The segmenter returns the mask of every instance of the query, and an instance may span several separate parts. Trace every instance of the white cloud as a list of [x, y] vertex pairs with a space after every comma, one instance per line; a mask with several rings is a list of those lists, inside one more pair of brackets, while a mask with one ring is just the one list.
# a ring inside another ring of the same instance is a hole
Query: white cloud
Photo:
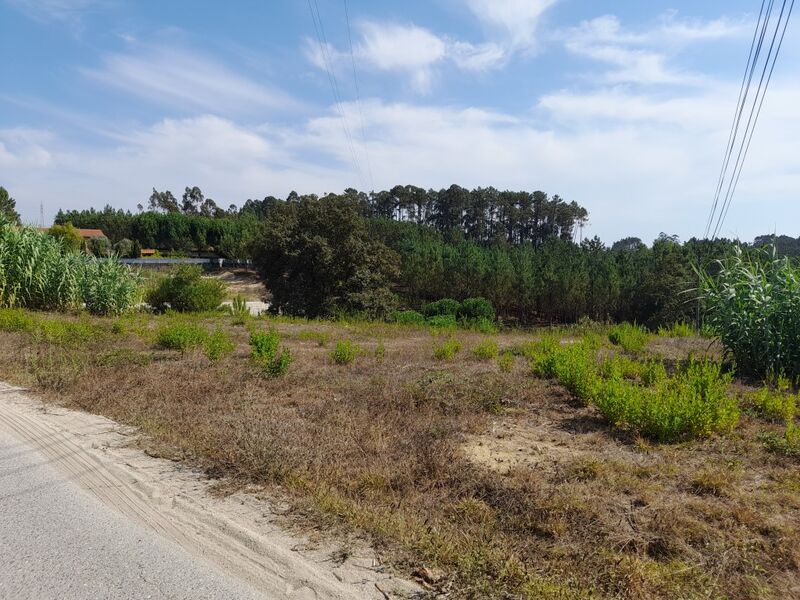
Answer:
[[512, 48], [528, 47], [533, 44], [536, 38], [538, 24], [543, 14], [551, 7], [556, 4], [558, 0], [467, 0], [467, 4], [471, 11], [482, 21], [492, 27], [501, 29], [510, 42]]
[[77, 33], [83, 29], [83, 19], [87, 14], [108, 8], [113, 5], [116, 0], [6, 0], [10, 5], [32, 19], [41, 23], [58, 22], [66, 25]]
[[555, 37], [562, 40], [566, 48], [574, 54], [610, 65], [609, 69], [600, 74], [594, 73], [591, 78], [613, 84], [620, 83], [683, 85], [701, 85], [707, 80], [699, 74], [672, 67], [668, 64], [673, 54], [681, 50], [688, 44], [711, 41], [738, 36], [747, 30], [746, 22], [736, 22], [725, 19], [709, 21], [679, 19], [675, 12], [664, 14], [656, 26], [646, 30], [634, 31], [624, 29], [616, 16], [606, 15], [583, 22], [578, 26], [557, 32]]
[[217, 60], [203, 55], [197, 51], [165, 46], [157, 46], [149, 49], [120, 54], [111, 54], [104, 57], [100, 68], [81, 70], [84, 75], [94, 80], [157, 104], [211, 111], [221, 114], [238, 114], [251, 112], [258, 109], [287, 108], [296, 104], [285, 92], [256, 82], [235, 72]]
[[[543, 97], [533, 117], [475, 108], [403, 104], [369, 100], [362, 102], [368, 154], [377, 187], [385, 189], [399, 182], [437, 188], [455, 183], [469, 187], [493, 185], [505, 189], [543, 189], [589, 207], [592, 230], [608, 241], [631, 234], [652, 240], [661, 230], [687, 237], [701, 234], [727, 134], [732, 99], [724, 90], [680, 95], [667, 99], [620, 89], [585, 94], [563, 92]], [[294, 126], [267, 124], [255, 127], [212, 116], [166, 120], [124, 134], [110, 148], [77, 147], [41, 132], [16, 130], [0, 132], [0, 165], [9, 166], [6, 186], [19, 201], [26, 218], [35, 217], [40, 199], [48, 208], [102, 206], [113, 193], [114, 203], [131, 209], [148, 197], [151, 188], [181, 190], [186, 185], [197, 185], [223, 205], [269, 194], [284, 196], [291, 190], [319, 193], [363, 186], [352, 165], [350, 151], [337, 112], [332, 109]], [[772, 229], [774, 219], [792, 223], [799, 215], [791, 192], [800, 186], [800, 162], [791, 144], [800, 134], [800, 119], [794, 109], [800, 100], [800, 88], [780, 84], [772, 89], [731, 213], [726, 235], [732, 230], [747, 238]], [[352, 121], [358, 113], [357, 105], [345, 103], [343, 109]]]

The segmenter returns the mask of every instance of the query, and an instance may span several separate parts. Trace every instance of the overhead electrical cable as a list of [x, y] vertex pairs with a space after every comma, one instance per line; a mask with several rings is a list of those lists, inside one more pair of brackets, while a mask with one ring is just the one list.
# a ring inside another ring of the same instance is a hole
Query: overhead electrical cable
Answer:
[[348, 4], [347, 0], [343, 0], [347, 29], [349, 48], [353, 75], [355, 94], [356, 92], [356, 102], [359, 114], [362, 142], [371, 188], [374, 192], [375, 188], [367, 144], [365, 122], [360, 96], [360, 91], [354, 54]]
[[739, 149], [737, 157], [719, 213], [712, 237], [713, 240], [719, 234], [730, 207], [750, 146], [772, 76], [784, 39], [789, 20], [793, 10], [794, 0], [792, 0], [787, 11], [787, 4], [790, 0], [783, 0], [780, 12], [761, 74], [759, 82]]
[[709, 234], [717, 206], [724, 180], [724, 177], [735, 140], [735, 134], [738, 120], [736, 116], [741, 114], [746, 86], [749, 88], [748, 81], [748, 72], [752, 78], [752, 66], [754, 62], [753, 58], [759, 31], [764, 13], [766, 0], [762, 0], [757, 23], [754, 31], [746, 66], [743, 75], [736, 107], [731, 125], [729, 136], [719, 176], [712, 207], [707, 220], [707, 224], [704, 233], [704, 238]]
[[334, 107], [339, 116], [356, 175], [361, 179], [362, 186], [366, 183], [364, 177], [355, 148], [345, 112], [342, 106], [341, 96], [326, 38], [317, 0], [308, 0], [308, 4], [311, 15], [316, 37], [319, 45], [323, 66], [327, 74], [334, 100]]

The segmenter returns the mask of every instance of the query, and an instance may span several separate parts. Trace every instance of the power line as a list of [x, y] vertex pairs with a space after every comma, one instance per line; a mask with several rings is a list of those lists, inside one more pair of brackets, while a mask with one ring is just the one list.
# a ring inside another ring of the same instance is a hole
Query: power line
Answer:
[[343, 129], [353, 164], [355, 172], [364, 184], [363, 174], [348, 125], [345, 112], [342, 107], [341, 95], [333, 67], [333, 62], [328, 51], [328, 47], [321, 16], [318, 5], [317, 0], [308, 0], [309, 9], [311, 14], [315, 32], [323, 61], [323, 65], [326, 71], [333, 95], [335, 108], [340, 117]]
[[358, 108], [361, 128], [362, 144], [367, 165], [368, 173], [372, 190], [375, 189], [374, 179], [373, 177], [367, 144], [365, 129], [365, 122], [361, 103], [359, 86], [358, 81], [356, 65], [353, 48], [351, 28], [349, 16], [348, 4], [347, 0], [343, 0], [347, 30], [349, 47], [353, 76], [357, 107]]
[[[756, 93], [756, 99], [758, 104], [753, 121], [753, 125], [748, 134], [747, 130], [745, 130], [745, 136], [747, 140], [742, 157], [741, 163], [737, 160], [738, 171], [735, 167], [734, 172], [735, 176], [728, 185], [728, 190], [718, 222], [717, 226], [714, 231], [714, 237], [716, 237], [726, 217], [738, 185], [741, 176], [744, 163], [747, 158], [747, 154], [750, 149], [750, 144], [753, 140], [753, 135], [764, 104], [764, 99], [767, 95], [767, 90], [772, 79], [772, 74], [775, 70], [775, 66], [783, 44], [783, 40], [786, 35], [786, 29], [789, 25], [789, 20], [794, 9], [794, 0], [792, 0], [789, 6], [789, 10], [786, 14], [786, 18], [783, 22], [783, 28], [777, 48], [775, 50], [775, 55], [772, 59], [772, 63], [769, 68], [769, 75], [767, 75], [767, 80], [764, 86], [764, 91], [759, 101]], [[784, 0], [775, 30], [764, 67], [764, 71], [761, 75], [762, 80], [766, 71], [775, 41], [777, 37], [787, 0]], [[759, 82], [759, 91], [762, 85]], [[751, 110], [751, 117], [754, 115]], [[756, 108], [754, 103], [753, 108]]]
[[[749, 91], [748, 71], [750, 74], [750, 78], [752, 78], [753, 67], [754, 63], [753, 58], [759, 29], [764, 11], [766, 0], [762, 0], [758, 19], [751, 44], [746, 67], [743, 75], [736, 107], [722, 164], [715, 193], [714, 201], [708, 217], [707, 224], [704, 233], [704, 237], [708, 236], [717, 206], [729, 160], [735, 140], [738, 123], [737, 115], [741, 116], [741, 112], [744, 103], [743, 98], [746, 98], [746, 86]], [[756, 57], [760, 51], [760, 44], [758, 45]]]
[[[761, 75], [753, 103], [734, 167], [717, 221], [712, 238], [716, 238], [721, 229], [728, 212], [741, 175], [754, 133], [756, 125], [760, 116], [766, 95], [785, 36], [786, 30], [793, 10], [794, 0], [790, 1], [788, 13], [786, 10], [787, 0], [783, 0], [781, 8]], [[780, 30], [780, 39], [777, 38]]]

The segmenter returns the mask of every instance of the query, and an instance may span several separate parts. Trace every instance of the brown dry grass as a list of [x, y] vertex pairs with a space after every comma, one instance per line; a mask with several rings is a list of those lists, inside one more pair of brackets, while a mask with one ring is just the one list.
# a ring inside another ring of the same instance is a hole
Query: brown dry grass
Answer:
[[[773, 425], [746, 417], [733, 435], [677, 445], [654, 445], [613, 432], [592, 409], [581, 406], [557, 386], [533, 379], [521, 357], [507, 374], [492, 361], [476, 361], [469, 350], [488, 336], [465, 332], [455, 334], [465, 348], [446, 364], [433, 359], [434, 338], [429, 332], [388, 326], [274, 322], [295, 357], [287, 376], [264, 380], [248, 361], [247, 331], [224, 317], [197, 318], [210, 328], [221, 325], [237, 340], [237, 352], [214, 365], [200, 353], [179, 354], [154, 348], [151, 333], [163, 317], [140, 316], [114, 329], [108, 321], [94, 320], [101, 337], [71, 347], [41, 343], [24, 334], [0, 333], [0, 378], [33, 387], [48, 399], [104, 415], [141, 428], [148, 450], [196, 464], [228, 485], [255, 484], [291, 500], [302, 523], [328, 526], [331, 535], [346, 531], [366, 534], [387, 559], [408, 574], [424, 566], [447, 574], [436, 586], [455, 597], [600, 598], [800, 598], [800, 479], [797, 461], [766, 452], [756, 436]], [[352, 339], [364, 352], [352, 365], [336, 366], [330, 358], [330, 346], [340, 339]], [[495, 336], [502, 350], [530, 338], [530, 333]], [[307, 331], [326, 331], [331, 342], [322, 347]], [[385, 360], [377, 362], [373, 353], [379, 342], [385, 344]], [[668, 343], [671, 358], [679, 358], [678, 341]]]

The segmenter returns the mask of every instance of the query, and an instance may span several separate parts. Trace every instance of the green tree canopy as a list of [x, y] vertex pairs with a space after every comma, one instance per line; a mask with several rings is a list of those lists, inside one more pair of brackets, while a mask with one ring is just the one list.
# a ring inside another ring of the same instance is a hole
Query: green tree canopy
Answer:
[[0, 186], [0, 215], [11, 221], [14, 224], [20, 224], [20, 216], [16, 209], [16, 202], [14, 198], [10, 197], [9, 193], [4, 187]]
[[350, 197], [332, 195], [321, 199], [311, 196], [277, 205], [271, 210], [261, 231], [253, 243], [252, 253], [258, 270], [271, 293], [274, 310], [309, 317], [327, 316], [342, 312], [362, 312], [377, 317], [394, 308], [395, 299], [388, 286], [398, 274], [398, 255], [382, 243], [372, 238], [357, 201]]
[[66, 250], [76, 252], [80, 250], [83, 241], [79, 232], [70, 222], [63, 224], [55, 224], [48, 230], [48, 234], [56, 238], [61, 240], [63, 245]]

